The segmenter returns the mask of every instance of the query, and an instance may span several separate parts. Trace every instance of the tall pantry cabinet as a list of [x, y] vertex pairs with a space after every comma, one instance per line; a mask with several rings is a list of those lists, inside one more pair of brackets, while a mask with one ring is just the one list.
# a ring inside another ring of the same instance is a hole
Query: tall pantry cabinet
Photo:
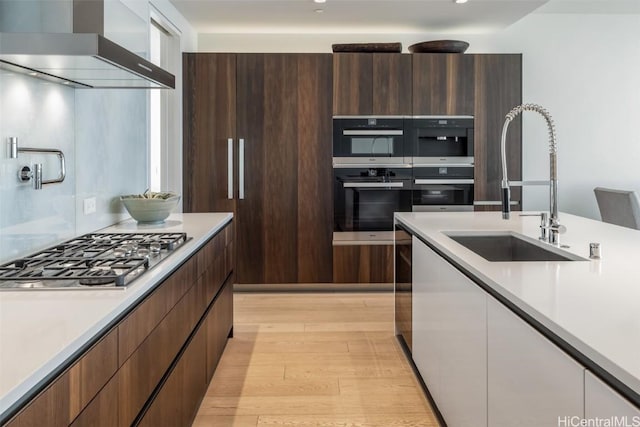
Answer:
[[332, 222], [331, 159], [332, 59], [330, 54], [248, 54], [188, 53], [183, 55], [184, 89], [184, 151], [183, 156], [184, 178], [184, 212], [232, 211], [236, 220], [236, 283], [249, 284], [276, 283], [319, 283], [332, 281]]

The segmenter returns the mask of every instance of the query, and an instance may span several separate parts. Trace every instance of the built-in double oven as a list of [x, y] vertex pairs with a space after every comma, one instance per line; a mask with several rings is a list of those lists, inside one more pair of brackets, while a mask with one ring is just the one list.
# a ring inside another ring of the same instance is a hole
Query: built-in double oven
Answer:
[[380, 117], [368, 116], [336, 116], [333, 121], [334, 232], [350, 232], [350, 238], [359, 233], [368, 236], [380, 236], [380, 232], [393, 232], [393, 212], [426, 211], [458, 211], [473, 210], [474, 176], [474, 141], [473, 116], [431, 116], [411, 117], [389, 116]]
[[[412, 185], [411, 150], [404, 117], [343, 116], [334, 118], [333, 139], [334, 211], [334, 232], [349, 232], [350, 239], [361, 232], [380, 232], [393, 230], [393, 213], [399, 211], [412, 211]], [[360, 233], [362, 236], [379, 238], [380, 234]]]

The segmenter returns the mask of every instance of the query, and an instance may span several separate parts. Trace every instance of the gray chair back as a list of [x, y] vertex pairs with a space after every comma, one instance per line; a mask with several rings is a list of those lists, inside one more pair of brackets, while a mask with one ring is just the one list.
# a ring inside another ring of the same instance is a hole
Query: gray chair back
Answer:
[[628, 191], [598, 187], [594, 189], [595, 195], [603, 222], [609, 223], [635, 229], [640, 229], [640, 203], [637, 195], [635, 191]]

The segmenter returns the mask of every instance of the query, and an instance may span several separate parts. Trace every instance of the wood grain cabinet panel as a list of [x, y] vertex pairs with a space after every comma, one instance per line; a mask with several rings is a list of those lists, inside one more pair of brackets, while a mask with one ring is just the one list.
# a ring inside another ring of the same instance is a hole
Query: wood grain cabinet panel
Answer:
[[118, 410], [119, 406], [118, 385], [118, 376], [116, 375], [106, 385], [72, 423], [71, 427], [113, 427], [118, 426]]
[[373, 80], [372, 93], [373, 102], [372, 115], [412, 115], [412, 55], [406, 54], [379, 53], [373, 54], [372, 63]]
[[70, 397], [70, 376], [68, 370], [40, 394], [25, 408], [6, 424], [7, 427], [41, 427], [43, 420], [47, 420], [48, 425], [55, 427], [68, 425], [72, 419]]
[[207, 384], [205, 372], [206, 336], [205, 327], [200, 327], [195, 334], [166, 380], [163, 384], [153, 403], [143, 415], [138, 425], [151, 427], [164, 426], [187, 426], [191, 425], [195, 416], [200, 403], [206, 391]]
[[193, 314], [196, 310], [198, 293], [197, 286], [191, 289], [122, 366], [118, 372], [119, 377], [119, 397], [120, 401], [119, 418], [121, 425], [130, 425], [134, 420], [176, 356], [188, 336], [193, 329]]
[[393, 274], [393, 245], [346, 245], [342, 246], [333, 246], [334, 262], [334, 283], [391, 283], [394, 281]]
[[[476, 210], [500, 210], [501, 195], [500, 191], [502, 175], [501, 170], [500, 141], [505, 115], [514, 107], [522, 103], [522, 56], [518, 54], [478, 54], [474, 56], [475, 72], [475, 119], [474, 123], [475, 167], [474, 201], [490, 205], [476, 205]], [[522, 119], [520, 115], [510, 124], [507, 139], [507, 152], [509, 179], [516, 181], [522, 179]], [[521, 188], [513, 186], [511, 200], [521, 202], [522, 198]], [[522, 205], [511, 207], [516, 210], [520, 210]]]
[[[234, 269], [236, 282], [253, 284], [270, 283], [331, 282], [331, 128], [332, 58], [329, 54], [185, 54], [183, 61], [185, 72], [185, 154], [184, 183], [185, 211], [229, 211], [235, 213], [236, 223], [234, 243], [236, 258]], [[228, 197], [228, 138], [233, 138], [232, 175], [233, 198]], [[224, 172], [213, 176], [211, 170]], [[243, 165], [242, 177], [239, 169]]]
[[474, 56], [459, 54], [413, 54], [413, 115], [474, 115]]
[[10, 422], [7, 426], [41, 426], [43, 420], [47, 420], [48, 425], [69, 425], [89, 403], [116, 372], [118, 367], [117, 362], [117, 331], [112, 331], [99, 341], [78, 361], [72, 366], [37, 397]]
[[[235, 201], [228, 198], [228, 141], [230, 137], [236, 145], [236, 54], [184, 53], [183, 58], [183, 172], [183, 190], [184, 212], [234, 212]], [[237, 195], [237, 186], [233, 188]]]
[[115, 329], [108, 334], [83, 356], [77, 364], [77, 370], [80, 375], [73, 375], [74, 369], [71, 370], [72, 376], [77, 378], [77, 382], [72, 381], [71, 388], [72, 398], [77, 396], [79, 400], [77, 407], [77, 411], [74, 411], [74, 416], [78, 414], [82, 408], [86, 407], [116, 372], [118, 368], [117, 350], [118, 346], [118, 335]]
[[193, 256], [168, 278], [160, 287], [151, 294], [131, 313], [118, 325], [118, 355], [119, 365], [123, 364], [135, 350], [157, 326], [167, 314], [193, 285], [198, 254]]
[[217, 299], [214, 303], [205, 320], [207, 337], [206, 348], [206, 368], [208, 381], [212, 377], [222, 354], [228, 337], [232, 328], [233, 318], [233, 284], [228, 280]]
[[383, 53], [335, 53], [333, 57], [333, 115], [410, 115], [412, 111], [412, 65], [411, 55], [405, 54]]
[[373, 115], [373, 55], [368, 53], [337, 53], [333, 55], [333, 115]]
[[298, 263], [296, 283], [332, 283], [332, 240], [333, 218], [332, 179], [332, 144], [331, 99], [329, 95], [332, 84], [332, 61], [330, 55], [318, 54], [297, 55], [298, 76], [297, 147], [298, 157], [294, 166], [297, 171], [297, 208], [296, 217], [297, 227], [296, 258]]

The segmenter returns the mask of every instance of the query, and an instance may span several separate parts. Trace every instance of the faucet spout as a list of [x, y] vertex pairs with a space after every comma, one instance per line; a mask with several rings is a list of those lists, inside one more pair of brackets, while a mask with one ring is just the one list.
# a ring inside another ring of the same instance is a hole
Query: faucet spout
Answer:
[[549, 193], [550, 209], [549, 227], [551, 231], [549, 234], [549, 243], [558, 244], [558, 235], [560, 227], [558, 220], [557, 179], [557, 147], [555, 127], [553, 120], [547, 110], [541, 106], [536, 104], [522, 104], [514, 108], [506, 114], [501, 137], [501, 152], [502, 174], [501, 188], [502, 190], [502, 214], [504, 219], [509, 219], [510, 215], [510, 186], [508, 178], [506, 155], [506, 138], [509, 125], [514, 119], [524, 111], [533, 111], [538, 113], [544, 118], [548, 128], [549, 142], [550, 168]]

